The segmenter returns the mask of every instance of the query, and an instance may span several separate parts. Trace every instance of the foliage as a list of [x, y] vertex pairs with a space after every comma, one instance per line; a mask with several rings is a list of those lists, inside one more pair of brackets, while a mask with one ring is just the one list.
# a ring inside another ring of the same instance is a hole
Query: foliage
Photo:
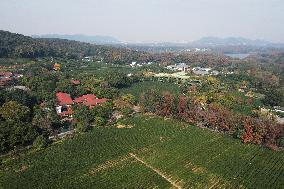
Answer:
[[47, 138], [42, 135], [38, 136], [37, 137], [34, 141], [33, 143], [33, 147], [37, 148], [35, 149], [40, 149], [44, 148], [48, 146], [48, 142]]
[[26, 121], [31, 117], [29, 117], [30, 113], [30, 109], [29, 108], [18, 103], [14, 101], [10, 101], [5, 103], [4, 103], [0, 109], [0, 114], [3, 119], [7, 121], [15, 122]]
[[60, 121], [59, 117], [53, 109], [53, 106], [50, 107], [48, 106], [45, 107], [35, 106], [33, 112], [34, 110], [34, 115], [32, 120], [32, 124], [39, 129], [41, 133], [48, 135], [52, 134], [54, 132], [59, 129], [62, 125], [61, 121]]
[[15, 101], [20, 104], [24, 105], [30, 108], [34, 106], [37, 102], [36, 97], [29, 92], [23, 90], [17, 89], [9, 91], [1, 90], [0, 94], [2, 101], [3, 102], [0, 105], [5, 102], [11, 101]]
[[107, 122], [107, 120], [105, 118], [101, 117], [96, 117], [95, 120], [95, 126], [98, 127], [104, 126]]
[[282, 106], [283, 108], [284, 104], [284, 94], [282, 89], [282, 91], [279, 89], [273, 88], [268, 90], [263, 94], [265, 94], [265, 98], [262, 100], [265, 105], [272, 106], [272, 107], [275, 106]]
[[73, 106], [73, 115], [75, 124], [75, 128], [80, 132], [85, 132], [90, 129], [90, 124], [93, 119], [90, 109], [86, 106], [82, 104], [77, 105]]
[[133, 110], [132, 111], [135, 102], [135, 98], [134, 96], [130, 94], [125, 94], [127, 95], [123, 95], [119, 98], [113, 101], [114, 107], [114, 109], [119, 111], [123, 112], [124, 115], [129, 115]]
[[56, 75], [54, 74], [49, 73], [45, 73], [45, 74], [38, 76], [28, 77], [24, 77], [22, 80], [22, 84], [30, 88], [39, 101], [47, 101], [53, 99], [54, 97], [56, 87], [56, 83], [58, 79]]
[[99, 106], [95, 106], [91, 111], [93, 117], [99, 117], [103, 118], [107, 120], [109, 119], [112, 113], [113, 109], [113, 104], [110, 100], [109, 102], [107, 102]]
[[130, 85], [132, 81], [131, 80], [129, 77], [127, 77], [125, 73], [121, 72], [120, 72], [116, 70], [117, 71], [108, 71], [105, 76], [105, 81], [108, 82], [109, 85], [113, 87], [119, 88], [124, 87]]
[[24, 122], [5, 122], [1, 121], [0, 124], [0, 153], [6, 152], [10, 150], [14, 149], [18, 147], [22, 147], [29, 144], [35, 139], [38, 134], [35, 127], [33, 127], [30, 123]]
[[[165, 92], [161, 94], [155, 91], [150, 91], [147, 93], [141, 95], [140, 104], [144, 111], [153, 113], [165, 117], [173, 117], [196, 125], [214, 129], [214, 130], [224, 132], [234, 136], [238, 136], [246, 143], [263, 144], [271, 147], [272, 145], [276, 146], [283, 135], [283, 129], [281, 125], [276, 123], [274, 120], [265, 119], [260, 117], [256, 117], [240, 115], [233, 112], [220, 104], [216, 103], [205, 104], [196, 99], [189, 100], [186, 96], [181, 96], [177, 99], [173, 95], [168, 92]], [[240, 135], [240, 130], [245, 131]]]
[[78, 121], [80, 122], [76, 122], [74, 123], [76, 130], [76, 131], [81, 132], [87, 132], [90, 128], [90, 123], [89, 123], [86, 121]]
[[49, 57], [58, 57], [72, 59], [78, 59], [87, 56], [94, 56], [95, 59], [99, 59], [103, 58], [106, 62], [120, 64], [125, 64], [126, 62], [130, 62], [138, 60], [143, 61], [147, 61], [151, 60], [151, 56], [147, 53], [139, 52], [133, 50], [103, 46], [96, 45], [74, 41], [59, 39], [35, 39], [23, 35], [11, 33], [6, 31], [0, 31], [0, 57], [19, 57], [26, 58]]

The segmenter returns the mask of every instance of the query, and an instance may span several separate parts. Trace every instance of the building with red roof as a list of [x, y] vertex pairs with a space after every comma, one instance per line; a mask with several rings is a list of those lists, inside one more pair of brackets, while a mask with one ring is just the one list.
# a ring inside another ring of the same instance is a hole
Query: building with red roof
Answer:
[[65, 120], [72, 120], [72, 113], [73, 115], [72, 106], [70, 105], [74, 104], [74, 103], [71, 97], [68, 93], [58, 92], [57, 94], [56, 92], [57, 104], [56, 111], [59, 116]]
[[74, 102], [77, 103], [81, 103], [87, 106], [92, 107], [93, 107], [99, 104], [106, 102], [108, 99], [105, 98], [101, 99], [97, 98], [96, 95], [92, 94], [86, 94], [88, 95], [84, 95], [80, 97], [74, 99]]
[[65, 105], [70, 105], [74, 104], [74, 103], [71, 97], [68, 93], [59, 92], [57, 93], [56, 94], [58, 105], [62, 106]]
[[73, 109], [72, 111], [72, 106], [74, 103], [81, 104], [85, 104], [83, 105], [90, 107], [88, 108], [92, 108], [100, 104], [104, 103], [109, 100], [105, 98], [100, 99], [95, 96], [97, 95], [91, 94], [83, 95], [83, 96], [76, 98], [73, 101], [70, 95], [68, 93], [58, 92], [59, 93], [56, 93], [57, 102], [56, 111], [57, 113], [63, 120], [67, 120], [71, 121], [72, 119]]

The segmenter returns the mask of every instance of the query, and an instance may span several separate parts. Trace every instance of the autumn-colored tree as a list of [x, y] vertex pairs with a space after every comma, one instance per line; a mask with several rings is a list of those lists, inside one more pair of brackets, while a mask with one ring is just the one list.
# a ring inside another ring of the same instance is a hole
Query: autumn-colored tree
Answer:
[[186, 120], [187, 122], [195, 124], [199, 124], [199, 123], [204, 121], [204, 108], [196, 99], [192, 99], [189, 104]]
[[188, 98], [186, 96], [182, 95], [180, 96], [179, 97], [177, 105], [177, 113], [176, 117], [181, 120], [184, 120], [185, 121], [188, 116]]
[[141, 95], [140, 100], [140, 105], [142, 109], [144, 112], [148, 112], [155, 113], [156, 111], [156, 105], [159, 101], [159, 95], [156, 90], [150, 90], [146, 92]]
[[241, 139], [242, 139], [244, 143], [249, 143], [253, 141], [253, 123], [252, 118], [248, 117], [246, 117], [244, 121], [244, 132], [241, 137]]
[[206, 116], [204, 116], [205, 123], [210, 127], [220, 131], [228, 132], [232, 133], [235, 128], [234, 129], [235, 118], [234, 114], [228, 109], [220, 105], [216, 104], [210, 104], [208, 107], [206, 114]]
[[133, 107], [135, 102], [135, 97], [133, 95], [129, 94], [125, 95], [124, 95], [117, 99], [113, 101], [114, 107], [115, 109], [124, 113], [127, 115], [133, 111]]
[[171, 93], [167, 92], [163, 92], [159, 100], [159, 102], [156, 107], [156, 113], [159, 115], [167, 117], [172, 117], [174, 115], [175, 107], [175, 98]]
[[270, 123], [268, 126], [270, 128], [268, 129], [266, 134], [265, 137], [265, 144], [268, 146], [273, 147], [277, 145], [277, 141], [283, 137], [283, 126], [279, 124], [271, 122]]

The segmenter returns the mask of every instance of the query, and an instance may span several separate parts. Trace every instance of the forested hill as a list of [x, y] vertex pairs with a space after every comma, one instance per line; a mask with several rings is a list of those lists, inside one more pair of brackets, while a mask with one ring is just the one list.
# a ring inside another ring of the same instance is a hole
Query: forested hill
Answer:
[[56, 57], [72, 59], [79, 59], [86, 56], [92, 56], [98, 60], [104, 59], [104, 62], [119, 64], [128, 64], [133, 61], [138, 62], [158, 62], [166, 65], [179, 62], [194, 63], [201, 63], [210, 66], [218, 64], [224, 64], [228, 63], [228, 58], [212, 53], [153, 53], [140, 51], [127, 48], [117, 47], [98, 45], [63, 39], [41, 39], [43, 38], [36, 39], [22, 35], [0, 30], [0, 58], [29, 58], [52, 57]]
[[86, 56], [94, 56], [100, 58], [104, 58], [107, 62], [119, 63], [128, 62], [142, 59], [146, 61], [151, 59], [148, 53], [140, 52], [128, 49], [111, 47], [107, 46], [95, 45], [87, 43], [62, 39], [36, 39], [26, 36], [5, 31], [0, 30], [0, 58], [11, 57], [31, 58], [44, 57], [53, 57], [72, 58], [77, 59]]

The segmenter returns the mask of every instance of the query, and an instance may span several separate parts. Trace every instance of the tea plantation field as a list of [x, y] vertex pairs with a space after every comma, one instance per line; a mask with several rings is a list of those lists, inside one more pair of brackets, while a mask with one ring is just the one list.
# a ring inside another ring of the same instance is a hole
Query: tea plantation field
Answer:
[[129, 118], [125, 123], [126, 128], [96, 128], [91, 132], [52, 146], [42, 151], [30, 153], [13, 159], [2, 156], [0, 171], [0, 188], [94, 188], [98, 189], [103, 188], [109, 189], [114, 188], [202, 188], [276, 188], [284, 188], [284, 152], [278, 152], [252, 145], [244, 145], [238, 140], [182, 123], [172, 120], [165, 120], [161, 118], [144, 116]]
[[152, 81], [143, 81], [145, 82], [141, 82], [135, 83], [128, 87], [124, 88], [121, 89], [121, 92], [125, 94], [129, 93], [130, 94], [134, 95], [137, 99], [138, 98], [144, 93], [150, 90], [156, 89], [155, 90], [158, 92], [168, 91], [176, 95], [180, 94], [181, 92], [180, 88], [176, 85], [171, 83], [166, 82]]

